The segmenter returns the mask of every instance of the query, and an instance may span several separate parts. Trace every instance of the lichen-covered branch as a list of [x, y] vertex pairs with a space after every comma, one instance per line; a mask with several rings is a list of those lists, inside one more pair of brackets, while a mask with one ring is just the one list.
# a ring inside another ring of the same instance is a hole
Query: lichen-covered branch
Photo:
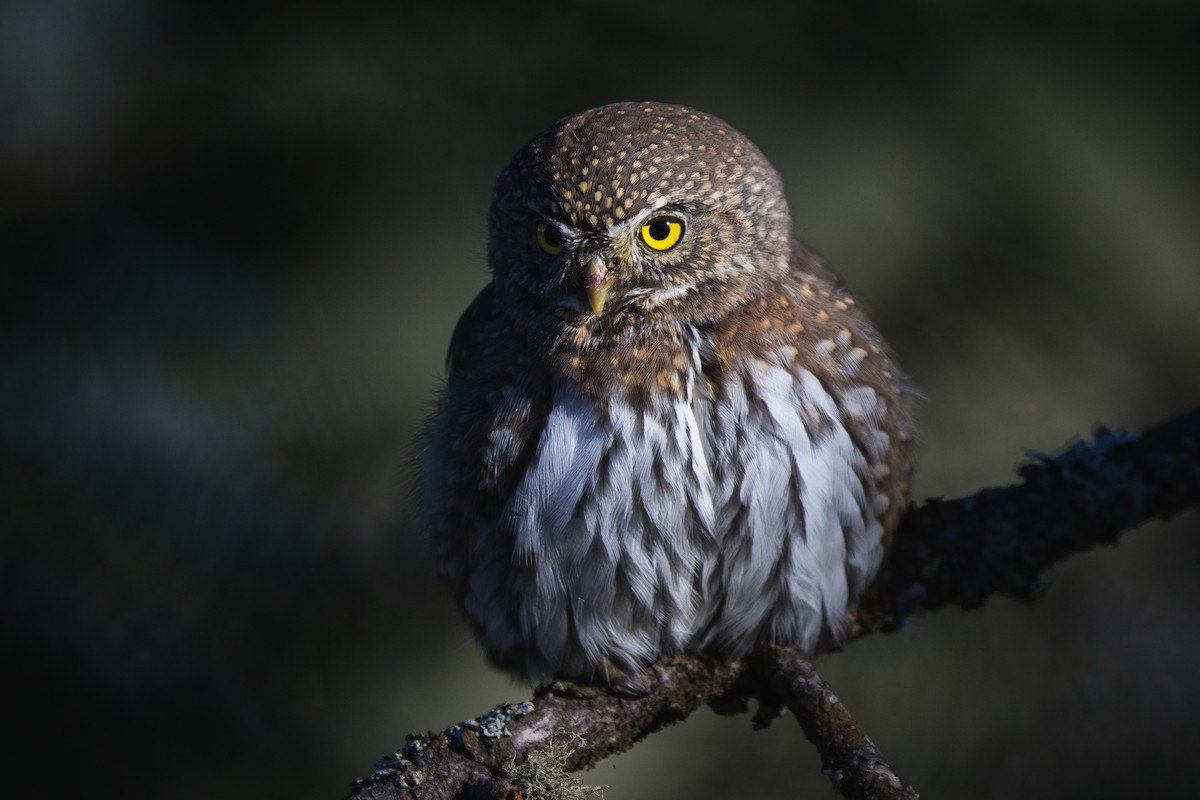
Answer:
[[498, 706], [479, 718], [454, 725], [444, 731], [409, 737], [405, 747], [379, 761], [372, 776], [356, 781], [352, 788], [357, 798], [494, 798], [497, 780], [503, 788], [505, 767], [544, 745], [560, 730], [583, 734], [582, 744], [566, 762], [571, 770], [587, 768], [607, 756], [626, 750], [635, 742], [669, 724], [685, 719], [692, 711], [728, 693], [743, 672], [743, 666], [695, 656], [679, 656], [658, 662], [645, 676], [648, 693], [641, 697], [620, 696], [603, 688], [558, 681], [539, 688], [531, 702]]
[[1099, 428], [1093, 442], [1077, 442], [1055, 456], [1031, 453], [1032, 462], [1019, 469], [1022, 482], [1001, 488], [990, 488], [957, 500], [931, 500], [908, 511], [898, 528], [887, 564], [858, 614], [863, 632], [894, 629], [908, 616], [950, 604], [966, 608], [977, 607], [995, 593], [1033, 600], [1043, 587], [1046, 569], [1069, 556], [1100, 545], [1114, 544], [1119, 534], [1152, 519], [1170, 517], [1189, 507], [1200, 506], [1200, 412], [1199, 408], [1138, 434], [1122, 434]]
[[[859, 610], [859, 635], [895, 629], [907, 616], [952, 604], [972, 609], [997, 592], [1030, 599], [1037, 595], [1047, 569], [1072, 554], [1115, 541], [1120, 533], [1153, 518], [1165, 518], [1200, 504], [1200, 408], [1135, 436], [1099, 430], [1093, 443], [1077, 442], [1055, 457], [1033, 454], [1033, 461], [1020, 470], [1022, 482], [955, 500], [933, 500], [909, 509], [896, 534], [889, 562]], [[559, 729], [582, 734], [567, 767], [584, 769], [709, 703], [744, 709], [742, 698], [755, 697], [768, 706], [782, 702], [795, 713], [829, 770], [836, 771], [840, 791], [852, 798], [915, 798], [855, 724], [804, 658], [785, 648], [763, 648], [746, 664], [733, 664], [692, 656], [671, 657], [654, 666], [646, 697], [621, 696], [598, 688], [558, 681], [538, 690], [531, 703], [497, 707], [483, 717], [455, 725], [443, 732], [414, 737], [400, 751], [379, 761], [372, 776], [358, 781], [351, 787], [358, 798], [458, 798], [515, 796], [504, 769], [546, 743]]]

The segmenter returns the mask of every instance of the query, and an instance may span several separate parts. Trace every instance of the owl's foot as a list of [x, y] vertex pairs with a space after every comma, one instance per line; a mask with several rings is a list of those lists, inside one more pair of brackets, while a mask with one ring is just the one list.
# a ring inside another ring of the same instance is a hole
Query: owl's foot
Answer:
[[710, 700], [709, 707], [716, 713], [723, 716], [733, 716], [746, 713], [749, 709], [750, 699], [756, 695], [757, 687], [753, 684], [749, 672], [744, 672], [724, 693]]
[[607, 658], [596, 666], [590, 682], [605, 686], [610, 693], [629, 698], [641, 698], [650, 694], [650, 688], [653, 683], [653, 675], [648, 668], [634, 665], [623, 665]]
[[643, 671], [621, 667], [607, 661], [598, 665], [588, 677], [572, 676], [558, 676], [548, 687], [557, 694], [563, 694], [584, 699], [597, 697], [605, 693], [609, 693], [633, 699], [644, 697], [650, 694], [651, 675]]
[[609, 690], [616, 694], [633, 699], [644, 697], [650, 694], [648, 675], [641, 672], [633, 672], [609, 665], [605, 668], [605, 675]]

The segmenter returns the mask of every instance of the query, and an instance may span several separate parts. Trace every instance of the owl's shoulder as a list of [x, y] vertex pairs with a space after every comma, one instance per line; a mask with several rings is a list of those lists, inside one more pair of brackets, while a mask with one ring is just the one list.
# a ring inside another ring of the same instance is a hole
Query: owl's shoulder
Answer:
[[761, 285], [740, 304], [706, 330], [705, 369], [719, 380], [724, 370], [741, 370], [760, 362], [786, 367], [798, 376], [809, 373], [828, 386], [846, 390], [864, 385], [882, 395], [888, 404], [899, 411], [904, 405], [902, 379], [887, 348], [839, 276], [814, 250], [795, 240], [789, 270]]
[[496, 291], [493, 283], [488, 283], [477, 295], [460, 317], [453, 331], [445, 362], [448, 377], [452, 378], [466, 370], [470, 370], [482, 361], [481, 357], [486, 349], [503, 342], [503, 320], [496, 312]]
[[845, 282], [841, 275], [834, 270], [823, 257], [807, 244], [797, 239], [792, 239], [789, 275], [793, 280], [807, 278], [812, 279], [827, 285], [832, 289], [840, 293], [845, 293], [846, 288]]
[[789, 270], [760, 281], [736, 304], [704, 329], [706, 370], [718, 378], [728, 369], [741, 370], [748, 364], [763, 361], [790, 366], [801, 366], [808, 362], [822, 341], [836, 336], [840, 327], [846, 327], [850, 320], [840, 318], [852, 303], [839, 276], [813, 251], [801, 243], [793, 241]]
[[457, 322], [445, 360], [448, 392], [452, 398], [499, 391], [507, 395], [537, 393], [537, 386], [546, 379], [544, 364], [536, 355], [535, 335], [529, 326], [513, 315], [505, 313], [506, 299], [501, 296], [494, 283], [489, 283], [478, 294]]
[[[435, 472], [443, 475], [446, 483], [445, 499], [469, 509], [468, 497], [503, 496], [512, 486], [535, 448], [551, 399], [550, 377], [543, 363], [529, 350], [529, 332], [503, 311], [503, 303], [493, 283], [483, 288], [460, 318], [454, 330], [446, 359], [447, 373], [445, 395], [430, 428], [444, 452], [427, 454], [427, 462], [440, 462], [446, 469]], [[495, 508], [485, 514], [499, 513]]]

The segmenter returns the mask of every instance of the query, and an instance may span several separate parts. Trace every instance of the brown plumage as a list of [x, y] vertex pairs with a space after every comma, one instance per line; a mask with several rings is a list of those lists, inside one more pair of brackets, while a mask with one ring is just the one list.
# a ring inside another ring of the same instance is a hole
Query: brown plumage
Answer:
[[531, 677], [632, 674], [663, 653], [699, 649], [737, 657], [764, 639], [810, 648], [845, 636], [852, 606], [877, 570], [907, 493], [911, 437], [904, 387], [882, 341], [826, 264], [794, 239], [780, 178], [756, 147], [720, 119], [683, 107], [639, 102], [601, 107], [561, 120], [521, 149], [497, 181], [490, 217], [489, 260], [494, 277], [463, 315], [450, 345], [448, 386], [428, 430], [424, 466], [426, 491], [444, 574], [493, 662]]

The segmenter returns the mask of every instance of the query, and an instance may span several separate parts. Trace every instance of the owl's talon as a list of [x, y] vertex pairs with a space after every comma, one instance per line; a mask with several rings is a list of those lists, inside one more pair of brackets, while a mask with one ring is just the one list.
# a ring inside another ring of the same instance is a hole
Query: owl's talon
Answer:
[[760, 700], [757, 710], [752, 718], [752, 723], [754, 730], [762, 730], [768, 728], [773, 720], [783, 715], [785, 708], [783, 704], [773, 701], [769, 702]]
[[597, 671], [597, 683], [603, 683], [609, 692], [616, 695], [634, 699], [645, 697], [650, 694], [648, 675], [643, 672], [624, 668], [609, 662], [600, 666]]
[[534, 692], [538, 695], [548, 693], [580, 699], [595, 699], [608, 693], [633, 699], [646, 697], [651, 691], [643, 676], [630, 673], [623, 669], [610, 664], [599, 666], [590, 678], [571, 678], [561, 677], [539, 687]]
[[710, 708], [719, 715], [724, 716], [736, 716], [747, 712], [749, 707], [748, 697], [740, 696], [727, 695], [715, 698], [709, 703]]
[[633, 699], [639, 699], [648, 696], [651, 692], [650, 688], [638, 680], [628, 676], [624, 676], [624, 678], [610, 683], [609, 688], [613, 693]]
[[535, 696], [549, 693], [562, 697], [568, 697], [576, 699], [594, 699], [606, 693], [606, 687], [572, 679], [557, 679], [539, 687], [535, 691]]

